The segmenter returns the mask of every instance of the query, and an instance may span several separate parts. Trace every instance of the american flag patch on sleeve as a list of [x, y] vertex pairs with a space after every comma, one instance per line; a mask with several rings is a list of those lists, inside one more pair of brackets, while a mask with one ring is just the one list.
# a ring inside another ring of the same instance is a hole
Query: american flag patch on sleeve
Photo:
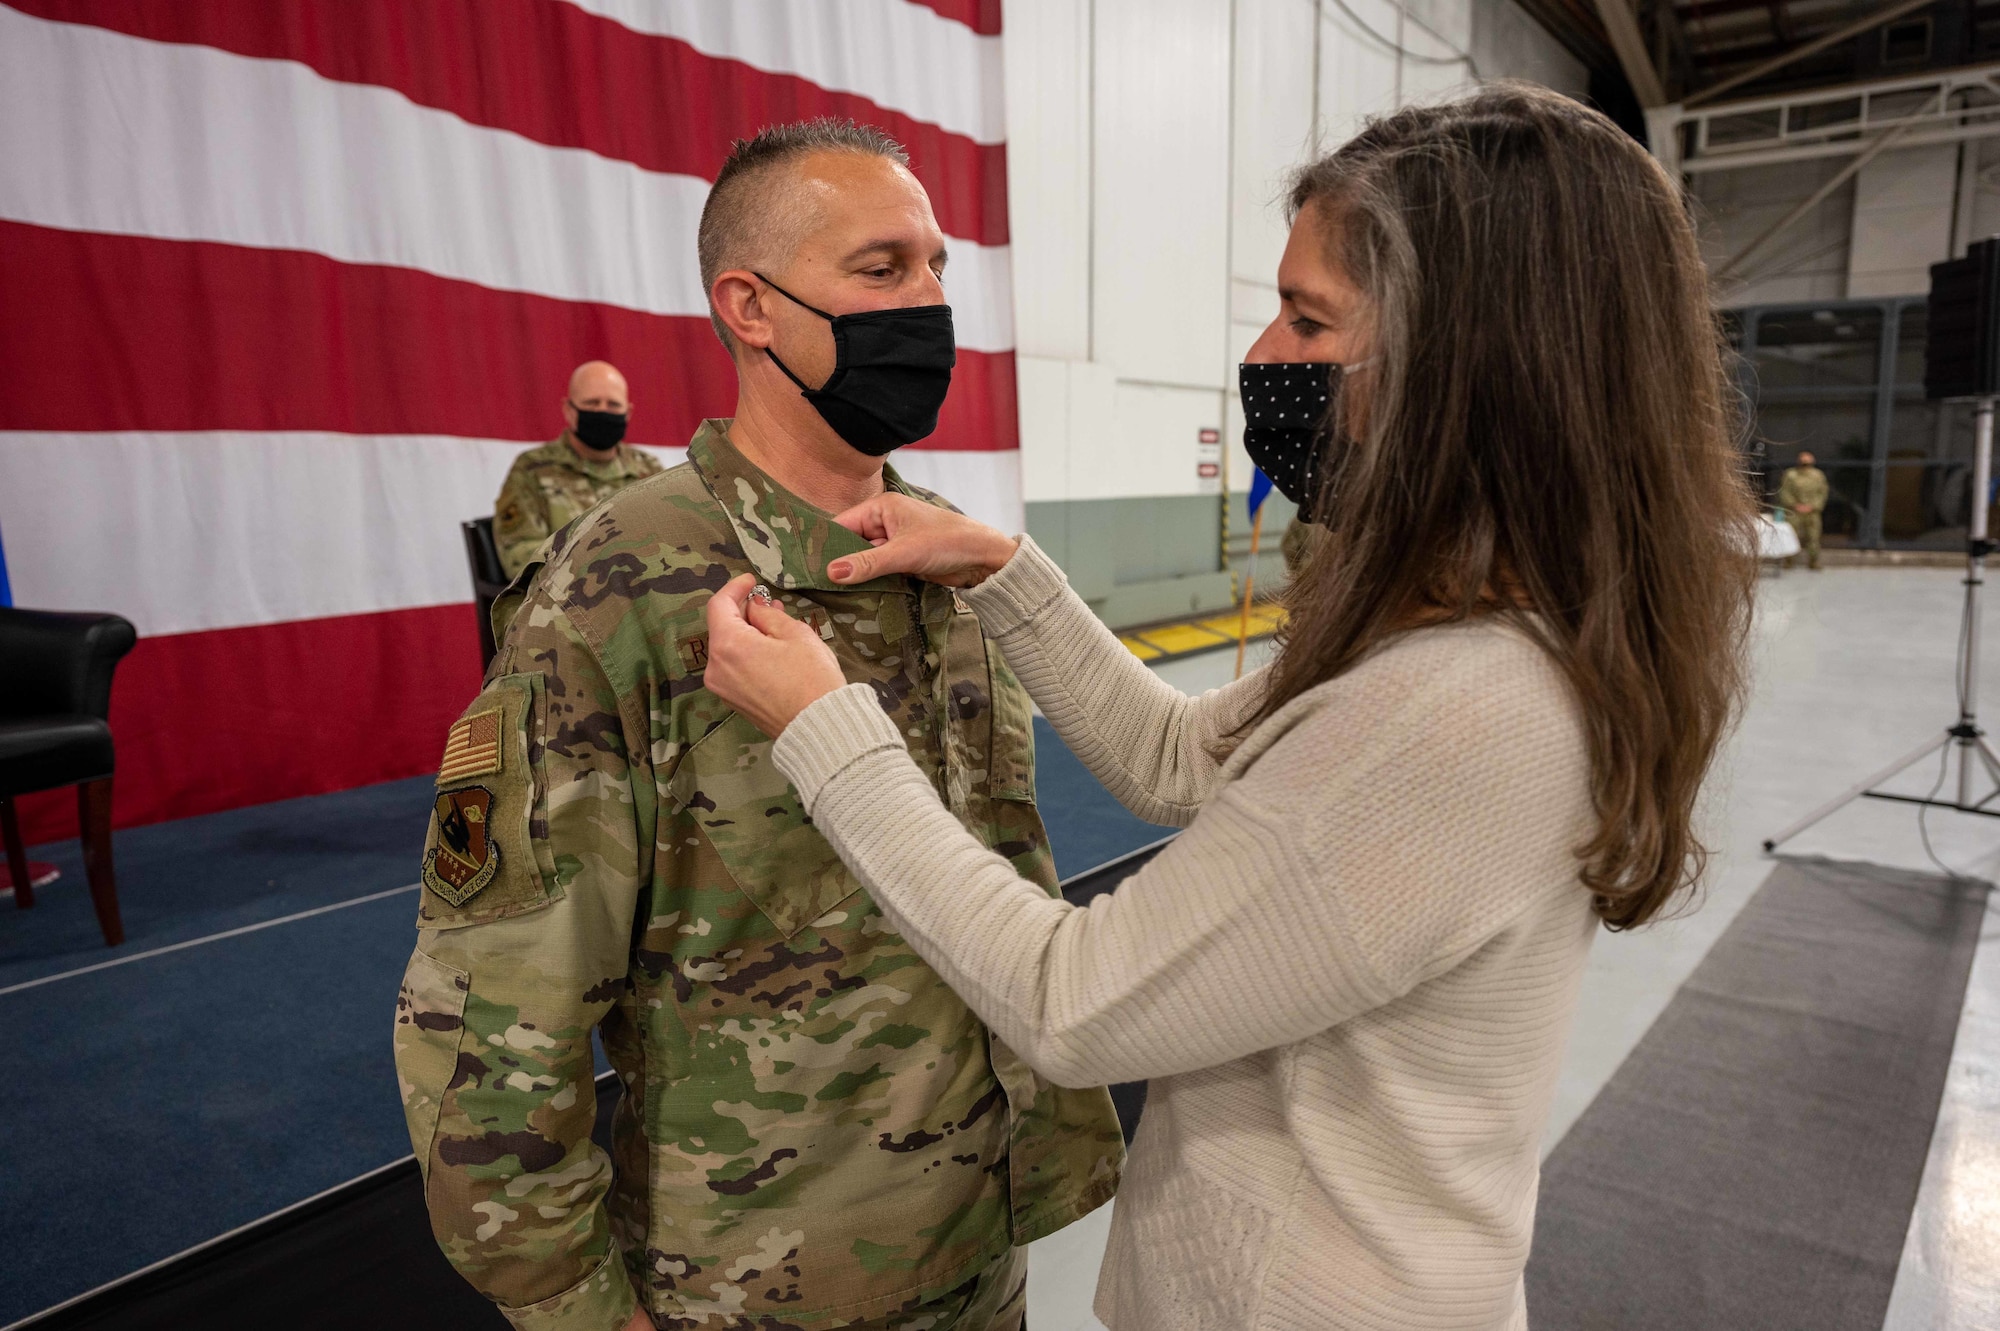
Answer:
[[502, 766], [500, 741], [502, 710], [496, 708], [463, 717], [451, 727], [437, 779], [441, 783], [498, 772]]

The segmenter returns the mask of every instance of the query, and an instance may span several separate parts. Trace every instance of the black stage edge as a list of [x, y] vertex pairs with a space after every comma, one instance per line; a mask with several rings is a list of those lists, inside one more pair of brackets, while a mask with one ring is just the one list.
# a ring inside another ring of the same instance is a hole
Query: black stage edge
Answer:
[[1074, 876], [1062, 883], [1062, 892], [1066, 900], [1075, 905], [1087, 905], [1094, 899], [1111, 891], [1138, 871], [1180, 833], [1175, 832]]
[[[305, 1331], [348, 1331], [352, 1328], [419, 1328], [423, 1331], [508, 1331], [505, 1319], [449, 1267], [432, 1238], [415, 1157], [408, 1157], [6, 1328], [13, 1331], [175, 1331], [185, 1328]], [[1165, 846], [1170, 836], [1070, 879], [1063, 886], [1065, 897], [1080, 905], [1113, 889]], [[1143, 1108], [1145, 1085], [1136, 1083], [1111, 1088], [1129, 1142]], [[621, 1088], [615, 1076], [599, 1078], [596, 1140], [608, 1148], [608, 1125]]]
[[1988, 884], [1853, 863], [1789, 859], [1773, 871], [1544, 1164], [1533, 1249], [1526, 1275], [1528, 1309], [1536, 1331], [1681, 1331], [1698, 1328], [1793, 1331], [1880, 1331], [1929, 1150], [1988, 892]]
[[[1162, 850], [1179, 833], [1173, 833], [1066, 881], [1062, 884], [1064, 897], [1074, 905], [1086, 905], [1097, 897], [1114, 891], [1119, 884], [1134, 874]], [[1127, 1145], [1131, 1144], [1143, 1113], [1146, 1096], [1146, 1082], [1113, 1084], [1109, 1089]]]

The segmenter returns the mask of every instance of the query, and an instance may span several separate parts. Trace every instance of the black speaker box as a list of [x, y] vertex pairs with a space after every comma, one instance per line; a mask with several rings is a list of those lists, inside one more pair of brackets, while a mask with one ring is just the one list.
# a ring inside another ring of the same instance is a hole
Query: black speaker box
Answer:
[[1970, 244], [1966, 257], [1931, 265], [1924, 380], [1926, 397], [1931, 400], [2000, 395], [2000, 237]]

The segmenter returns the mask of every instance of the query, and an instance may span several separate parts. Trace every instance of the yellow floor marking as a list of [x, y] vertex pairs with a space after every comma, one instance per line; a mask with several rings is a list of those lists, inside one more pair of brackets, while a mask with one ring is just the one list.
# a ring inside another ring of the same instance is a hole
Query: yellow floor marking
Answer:
[[[1119, 633], [1119, 641], [1140, 660], [1150, 660], [1210, 649], [1237, 642], [1241, 611]], [[1248, 621], [1249, 636], [1253, 639], [1271, 634], [1283, 626], [1286, 616], [1282, 607], [1268, 603], [1253, 605]]]
[[[1248, 619], [1248, 636], [1255, 637], [1275, 631], [1283, 622], [1283, 614], [1253, 609]], [[1232, 641], [1236, 640], [1241, 619], [1240, 613], [1199, 620], [1200, 626], [1220, 633]]]
[[1138, 636], [1151, 645], [1170, 655], [1208, 648], [1235, 641], [1234, 633], [1218, 633], [1194, 624], [1175, 624], [1141, 631]]

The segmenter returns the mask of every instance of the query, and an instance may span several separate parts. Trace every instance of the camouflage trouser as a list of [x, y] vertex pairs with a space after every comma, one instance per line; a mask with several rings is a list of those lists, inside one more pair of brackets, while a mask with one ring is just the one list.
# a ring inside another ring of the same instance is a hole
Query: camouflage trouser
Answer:
[[[826, 1324], [829, 1331], [838, 1326], [839, 1331], [1023, 1331], [1026, 1307], [1027, 1248], [1014, 1248], [1010, 1254], [942, 1298], [928, 1304], [865, 1321]], [[715, 1324], [706, 1318], [695, 1321], [672, 1320], [659, 1324], [664, 1328], [704, 1328], [714, 1331]], [[732, 1319], [722, 1324], [734, 1331], [738, 1323]], [[759, 1321], [758, 1328], [783, 1324]]]
[[1816, 568], [1820, 566], [1821, 554], [1822, 514], [1818, 512], [1803, 514], [1788, 512], [1786, 516], [1800, 543], [1802, 553], [1806, 556], [1809, 567]]

